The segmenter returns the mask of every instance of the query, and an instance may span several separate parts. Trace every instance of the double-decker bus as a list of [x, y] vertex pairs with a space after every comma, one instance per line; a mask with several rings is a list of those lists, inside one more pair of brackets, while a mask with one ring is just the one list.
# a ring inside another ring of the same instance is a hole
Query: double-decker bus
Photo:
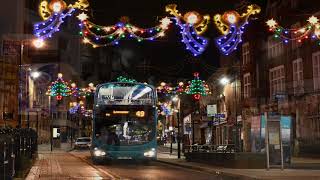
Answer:
[[157, 113], [156, 107], [157, 97], [154, 87], [146, 84], [138, 83], [129, 83], [111, 82], [109, 83], [101, 84], [97, 86], [95, 96], [94, 105], [92, 142], [91, 149], [91, 155], [94, 163], [111, 160], [118, 159], [150, 160], [155, 159], [157, 155], [156, 150], [156, 135]]

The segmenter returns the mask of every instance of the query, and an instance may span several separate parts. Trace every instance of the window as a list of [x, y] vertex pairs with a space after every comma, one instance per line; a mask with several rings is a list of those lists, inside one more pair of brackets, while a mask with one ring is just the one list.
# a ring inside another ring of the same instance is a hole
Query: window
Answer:
[[285, 77], [284, 66], [282, 65], [273, 68], [269, 70], [269, 74], [270, 92], [270, 97], [278, 93], [283, 93], [285, 89]]
[[244, 86], [244, 98], [246, 98], [250, 97], [251, 93], [251, 84], [250, 73], [246, 73], [246, 75], [245, 73], [243, 78]]
[[303, 62], [301, 58], [298, 59], [293, 61], [293, 82], [294, 94], [301, 93], [303, 93], [304, 89], [303, 72]]
[[250, 61], [250, 55], [249, 42], [247, 42], [243, 44], [242, 47], [242, 60], [244, 65], [249, 63]]
[[270, 38], [269, 36], [268, 43], [268, 56], [269, 58], [273, 58], [278, 56], [282, 54], [283, 52], [283, 45], [282, 41], [275, 40], [273, 36], [271, 36]]
[[320, 51], [317, 52], [312, 54], [313, 66], [313, 78], [314, 86], [314, 90], [320, 90]]

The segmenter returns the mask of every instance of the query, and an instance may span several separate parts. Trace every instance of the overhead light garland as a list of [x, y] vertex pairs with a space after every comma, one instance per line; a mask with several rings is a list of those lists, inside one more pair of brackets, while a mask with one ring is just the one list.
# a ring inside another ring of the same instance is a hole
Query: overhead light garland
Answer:
[[150, 28], [141, 28], [131, 24], [127, 21], [129, 21], [127, 17], [123, 17], [121, 21], [114, 25], [109, 26], [105, 26], [97, 25], [87, 20], [88, 16], [83, 13], [78, 16], [78, 18], [81, 22], [79, 25], [81, 29], [80, 35], [84, 36], [83, 37], [83, 42], [91, 44], [93, 47], [97, 47], [113, 45], [118, 45], [120, 40], [127, 38], [133, 38], [140, 42], [145, 40], [152, 41], [156, 39], [164, 36], [166, 31], [171, 23], [170, 19], [166, 17], [160, 20], [160, 24], [154, 27]]
[[157, 89], [157, 93], [160, 94], [166, 95], [167, 96], [173, 93], [173, 87], [170, 86], [166, 83], [165, 82], [161, 82], [160, 84], [161, 85], [156, 88]]
[[183, 17], [179, 12], [178, 12], [176, 4], [170, 4], [166, 6], [166, 11], [168, 12], [176, 18], [172, 18], [176, 21], [176, 23], [180, 28], [180, 33], [182, 37], [181, 43], [182, 41], [186, 46], [186, 50], [190, 51], [194, 56], [197, 56], [203, 53], [208, 43], [208, 40], [200, 35], [201, 34], [206, 30], [210, 19], [209, 15], [206, 15], [202, 16], [198, 13], [194, 11], [186, 13]]
[[186, 88], [186, 93], [192, 95], [195, 100], [199, 100], [201, 97], [202, 96], [206, 96], [211, 93], [208, 86], [204, 81], [199, 78], [199, 73], [197, 72], [194, 73], [194, 78]]
[[81, 90], [81, 96], [85, 97], [92, 96], [94, 95], [96, 88], [93, 83], [89, 83], [88, 86], [89, 87], [83, 88]]
[[249, 18], [252, 15], [260, 13], [261, 9], [258, 5], [252, 4], [254, 5], [249, 5], [246, 12], [240, 15], [238, 12], [234, 11], [228, 11], [223, 14], [224, 15], [216, 14], [214, 17], [214, 21], [216, 26], [223, 35], [217, 38], [216, 41], [217, 45], [222, 53], [226, 55], [228, 55], [232, 52], [237, 49], [237, 47], [242, 41], [242, 34], [243, 36], [245, 26], [248, 24]]
[[69, 87], [67, 82], [64, 81], [62, 77], [63, 77], [62, 73], [59, 73], [56, 81], [52, 82], [48, 89], [47, 94], [48, 95], [54, 97], [59, 101], [62, 100], [63, 97], [65, 97], [69, 96], [71, 91]]
[[320, 39], [320, 25], [319, 20], [316, 16], [312, 16], [308, 18], [307, 23], [303, 26], [299, 28], [292, 28], [290, 29], [284, 28], [277, 23], [274, 19], [269, 19], [266, 23], [269, 28], [269, 31], [273, 32], [275, 38], [279, 38], [283, 40], [284, 43], [288, 43], [290, 41], [295, 41], [302, 42], [302, 40], [311, 38], [314, 39]]
[[183, 82], [179, 82], [178, 84], [174, 89], [175, 94], [182, 95], [180, 94], [185, 94], [186, 92], [186, 88]]
[[135, 79], [131, 79], [123, 76], [119, 76], [118, 78], [117, 76], [117, 80], [116, 78], [117, 82], [134, 83], [137, 82]]

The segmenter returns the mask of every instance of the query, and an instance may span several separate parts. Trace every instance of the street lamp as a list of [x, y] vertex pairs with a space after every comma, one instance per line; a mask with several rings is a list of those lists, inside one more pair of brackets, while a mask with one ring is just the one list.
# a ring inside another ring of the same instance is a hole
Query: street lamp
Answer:
[[[28, 39], [26, 40], [22, 40], [20, 44], [20, 55], [19, 62], [18, 85], [19, 90], [18, 99], [18, 127], [21, 128], [22, 126], [22, 118], [21, 113], [22, 113], [21, 109], [22, 93], [21, 87], [22, 87], [21, 77], [22, 73], [22, 65], [24, 53], [24, 46], [28, 44], [32, 43], [33, 46], [38, 49], [43, 47], [44, 45], [44, 41], [41, 39]], [[38, 74], [33, 74], [36, 75]]]
[[178, 156], [179, 160], [181, 156], [181, 151], [180, 146], [181, 142], [180, 131], [180, 98], [178, 96], [174, 96], [172, 99], [172, 101], [177, 103], [177, 109], [175, 109], [175, 112], [177, 112], [177, 120], [178, 126], [177, 139]]
[[229, 84], [230, 80], [226, 77], [224, 77], [220, 79], [220, 83], [223, 85]]
[[30, 72], [32, 73], [30, 74], [33, 79], [38, 79], [36, 78], [40, 77], [41, 73], [37, 71], [32, 71], [34, 72]]

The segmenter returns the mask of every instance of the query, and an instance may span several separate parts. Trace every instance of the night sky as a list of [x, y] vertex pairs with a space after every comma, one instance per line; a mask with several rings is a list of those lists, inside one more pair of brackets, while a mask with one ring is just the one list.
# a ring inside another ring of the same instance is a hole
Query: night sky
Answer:
[[[137, 54], [132, 60], [128, 60], [137, 68], [132, 68], [127, 72], [129, 76], [141, 80], [146, 77], [153, 76], [155, 81], [164, 80], [170, 81], [181, 78], [192, 79], [192, 73], [196, 71], [200, 72], [200, 76], [205, 79], [214, 72], [219, 65], [218, 61], [220, 54], [213, 40], [220, 35], [217, 31], [211, 19], [208, 30], [203, 36], [209, 38], [209, 44], [203, 54], [194, 58], [189, 52], [185, 50], [185, 45], [181, 41], [177, 26], [171, 25], [167, 33], [166, 37], [150, 42], [137, 43], [136, 41], [121, 41], [119, 47], [107, 47], [110, 48], [117, 48], [123, 50], [130, 50]], [[125, 16], [129, 17], [129, 22], [140, 27], [148, 28], [159, 24], [159, 19], [169, 15], [165, 10], [165, 5], [174, 3], [178, 5], [177, 9], [183, 14], [189, 11], [196, 11], [202, 14], [209, 14], [212, 18], [214, 14], [218, 13], [222, 14], [225, 10], [232, 10], [244, 0], [179, 0], [181, 1], [158, 0], [89, 0], [91, 9], [90, 16], [90, 20], [95, 23], [101, 25], [109, 25], [117, 23], [120, 17]], [[147, 73], [141, 64], [145, 59], [149, 68]], [[249, 1], [264, 7], [262, 1]], [[141, 69], [140, 77], [136, 77]]]

